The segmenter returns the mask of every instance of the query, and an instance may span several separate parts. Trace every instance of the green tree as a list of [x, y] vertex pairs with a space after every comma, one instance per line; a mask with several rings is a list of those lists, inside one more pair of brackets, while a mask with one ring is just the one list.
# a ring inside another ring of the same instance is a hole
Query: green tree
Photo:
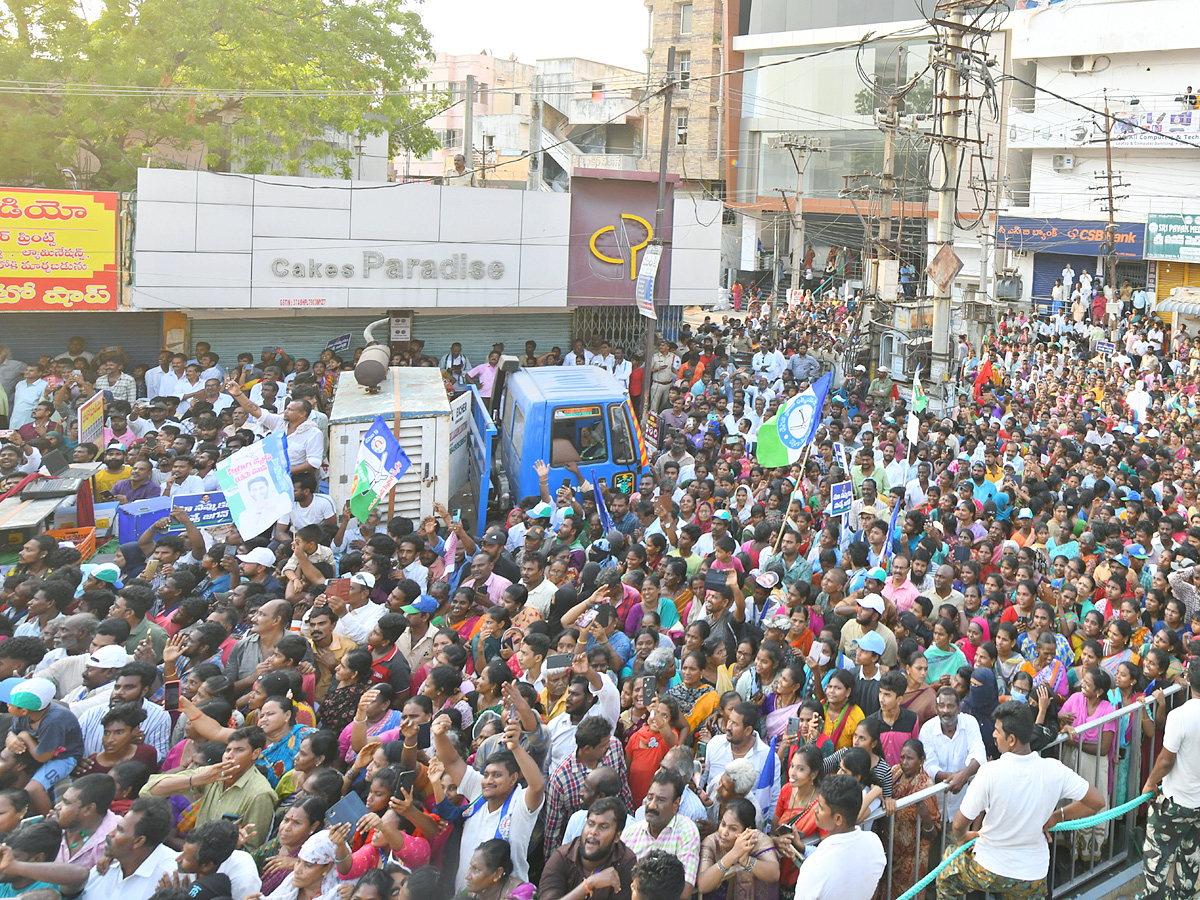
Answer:
[[153, 155], [156, 164], [262, 173], [294, 173], [303, 165], [326, 174], [350, 178], [353, 150], [333, 147], [327, 141], [333, 134], [391, 135], [392, 150], [428, 151], [437, 142], [424, 123], [445, 101], [407, 94], [425, 74], [419, 62], [431, 55], [430, 38], [417, 13], [404, 8], [400, 0], [108, 0], [97, 10], [76, 0], [0, 0], [0, 184], [64, 185], [63, 167], [82, 167], [91, 174], [87, 184], [98, 189], [132, 189], [138, 169]]

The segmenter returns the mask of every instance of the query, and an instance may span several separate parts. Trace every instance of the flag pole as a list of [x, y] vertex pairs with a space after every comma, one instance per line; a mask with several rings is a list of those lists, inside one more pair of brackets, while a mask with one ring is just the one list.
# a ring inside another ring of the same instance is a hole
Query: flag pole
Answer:
[[[772, 554], [777, 556], [783, 533], [787, 526], [789, 520], [788, 513], [790, 509], [791, 501], [789, 497], [788, 508], [784, 510], [784, 517], [773, 545]], [[800, 461], [801, 469], [801, 482], [803, 478], [803, 470], [809, 456], [812, 445], [810, 442], [806, 447], [803, 455]]]
[[[398, 443], [400, 427], [401, 413], [400, 390], [400, 376], [399, 367], [391, 366], [393, 394], [393, 434]], [[395, 493], [397, 484], [393, 484], [389, 492], [388, 511], [388, 517], [389, 521], [393, 518], [395, 509]]]

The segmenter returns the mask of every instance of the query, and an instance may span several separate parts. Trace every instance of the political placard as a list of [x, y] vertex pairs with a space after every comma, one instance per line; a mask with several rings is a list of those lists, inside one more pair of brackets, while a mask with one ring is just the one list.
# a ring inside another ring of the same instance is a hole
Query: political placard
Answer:
[[1096, 349], [1099, 354], [1111, 355], [1115, 354], [1116, 346], [1114, 342], [1098, 341], [1096, 344]]
[[644, 251], [635, 286], [635, 298], [640, 315], [653, 320], [657, 318], [654, 302], [655, 284], [656, 276], [662, 255], [663, 248], [661, 244], [652, 244]]
[[833, 484], [830, 489], [831, 503], [828, 511], [831, 516], [841, 516], [849, 513], [853, 504], [853, 482], [848, 480]]
[[326, 349], [336, 353], [345, 351], [349, 349], [351, 343], [352, 333], [345, 333], [329, 340], [326, 345]]
[[834, 462], [842, 468], [843, 472], [849, 472], [850, 468], [850, 455], [845, 445], [840, 442], [833, 442], [834, 456]]
[[[217, 526], [229, 525], [234, 522], [223, 492], [215, 491], [195, 494], [178, 494], [173, 499], [173, 507], [183, 509], [195, 526], [202, 529]], [[185, 525], [173, 519], [168, 531], [175, 532], [185, 531]]]
[[648, 452], [652, 456], [657, 454], [659, 446], [659, 414], [651, 410], [647, 415], [644, 431], [644, 437]]
[[245, 447], [218, 463], [217, 477], [232, 517], [242, 538], [246, 540], [261, 534], [291, 512], [294, 494], [290, 477], [285, 434], [277, 433], [269, 436], [264, 440]]
[[78, 408], [78, 418], [79, 443], [92, 443], [98, 445], [102, 442], [104, 427], [104, 395], [102, 391], [98, 391], [95, 395]]

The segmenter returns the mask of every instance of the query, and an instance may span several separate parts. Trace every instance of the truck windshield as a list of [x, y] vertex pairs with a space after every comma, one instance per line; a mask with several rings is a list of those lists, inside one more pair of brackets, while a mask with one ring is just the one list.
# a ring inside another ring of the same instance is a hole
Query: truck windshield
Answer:
[[561, 466], [577, 462], [608, 462], [608, 450], [602, 411], [599, 405], [555, 409], [551, 433], [551, 466]]

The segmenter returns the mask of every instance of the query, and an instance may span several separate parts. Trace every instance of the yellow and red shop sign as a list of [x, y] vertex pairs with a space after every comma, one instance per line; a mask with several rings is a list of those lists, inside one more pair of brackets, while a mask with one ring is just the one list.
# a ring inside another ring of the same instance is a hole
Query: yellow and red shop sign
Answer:
[[0, 311], [116, 310], [119, 302], [117, 247], [119, 194], [13, 188], [0, 188]]

